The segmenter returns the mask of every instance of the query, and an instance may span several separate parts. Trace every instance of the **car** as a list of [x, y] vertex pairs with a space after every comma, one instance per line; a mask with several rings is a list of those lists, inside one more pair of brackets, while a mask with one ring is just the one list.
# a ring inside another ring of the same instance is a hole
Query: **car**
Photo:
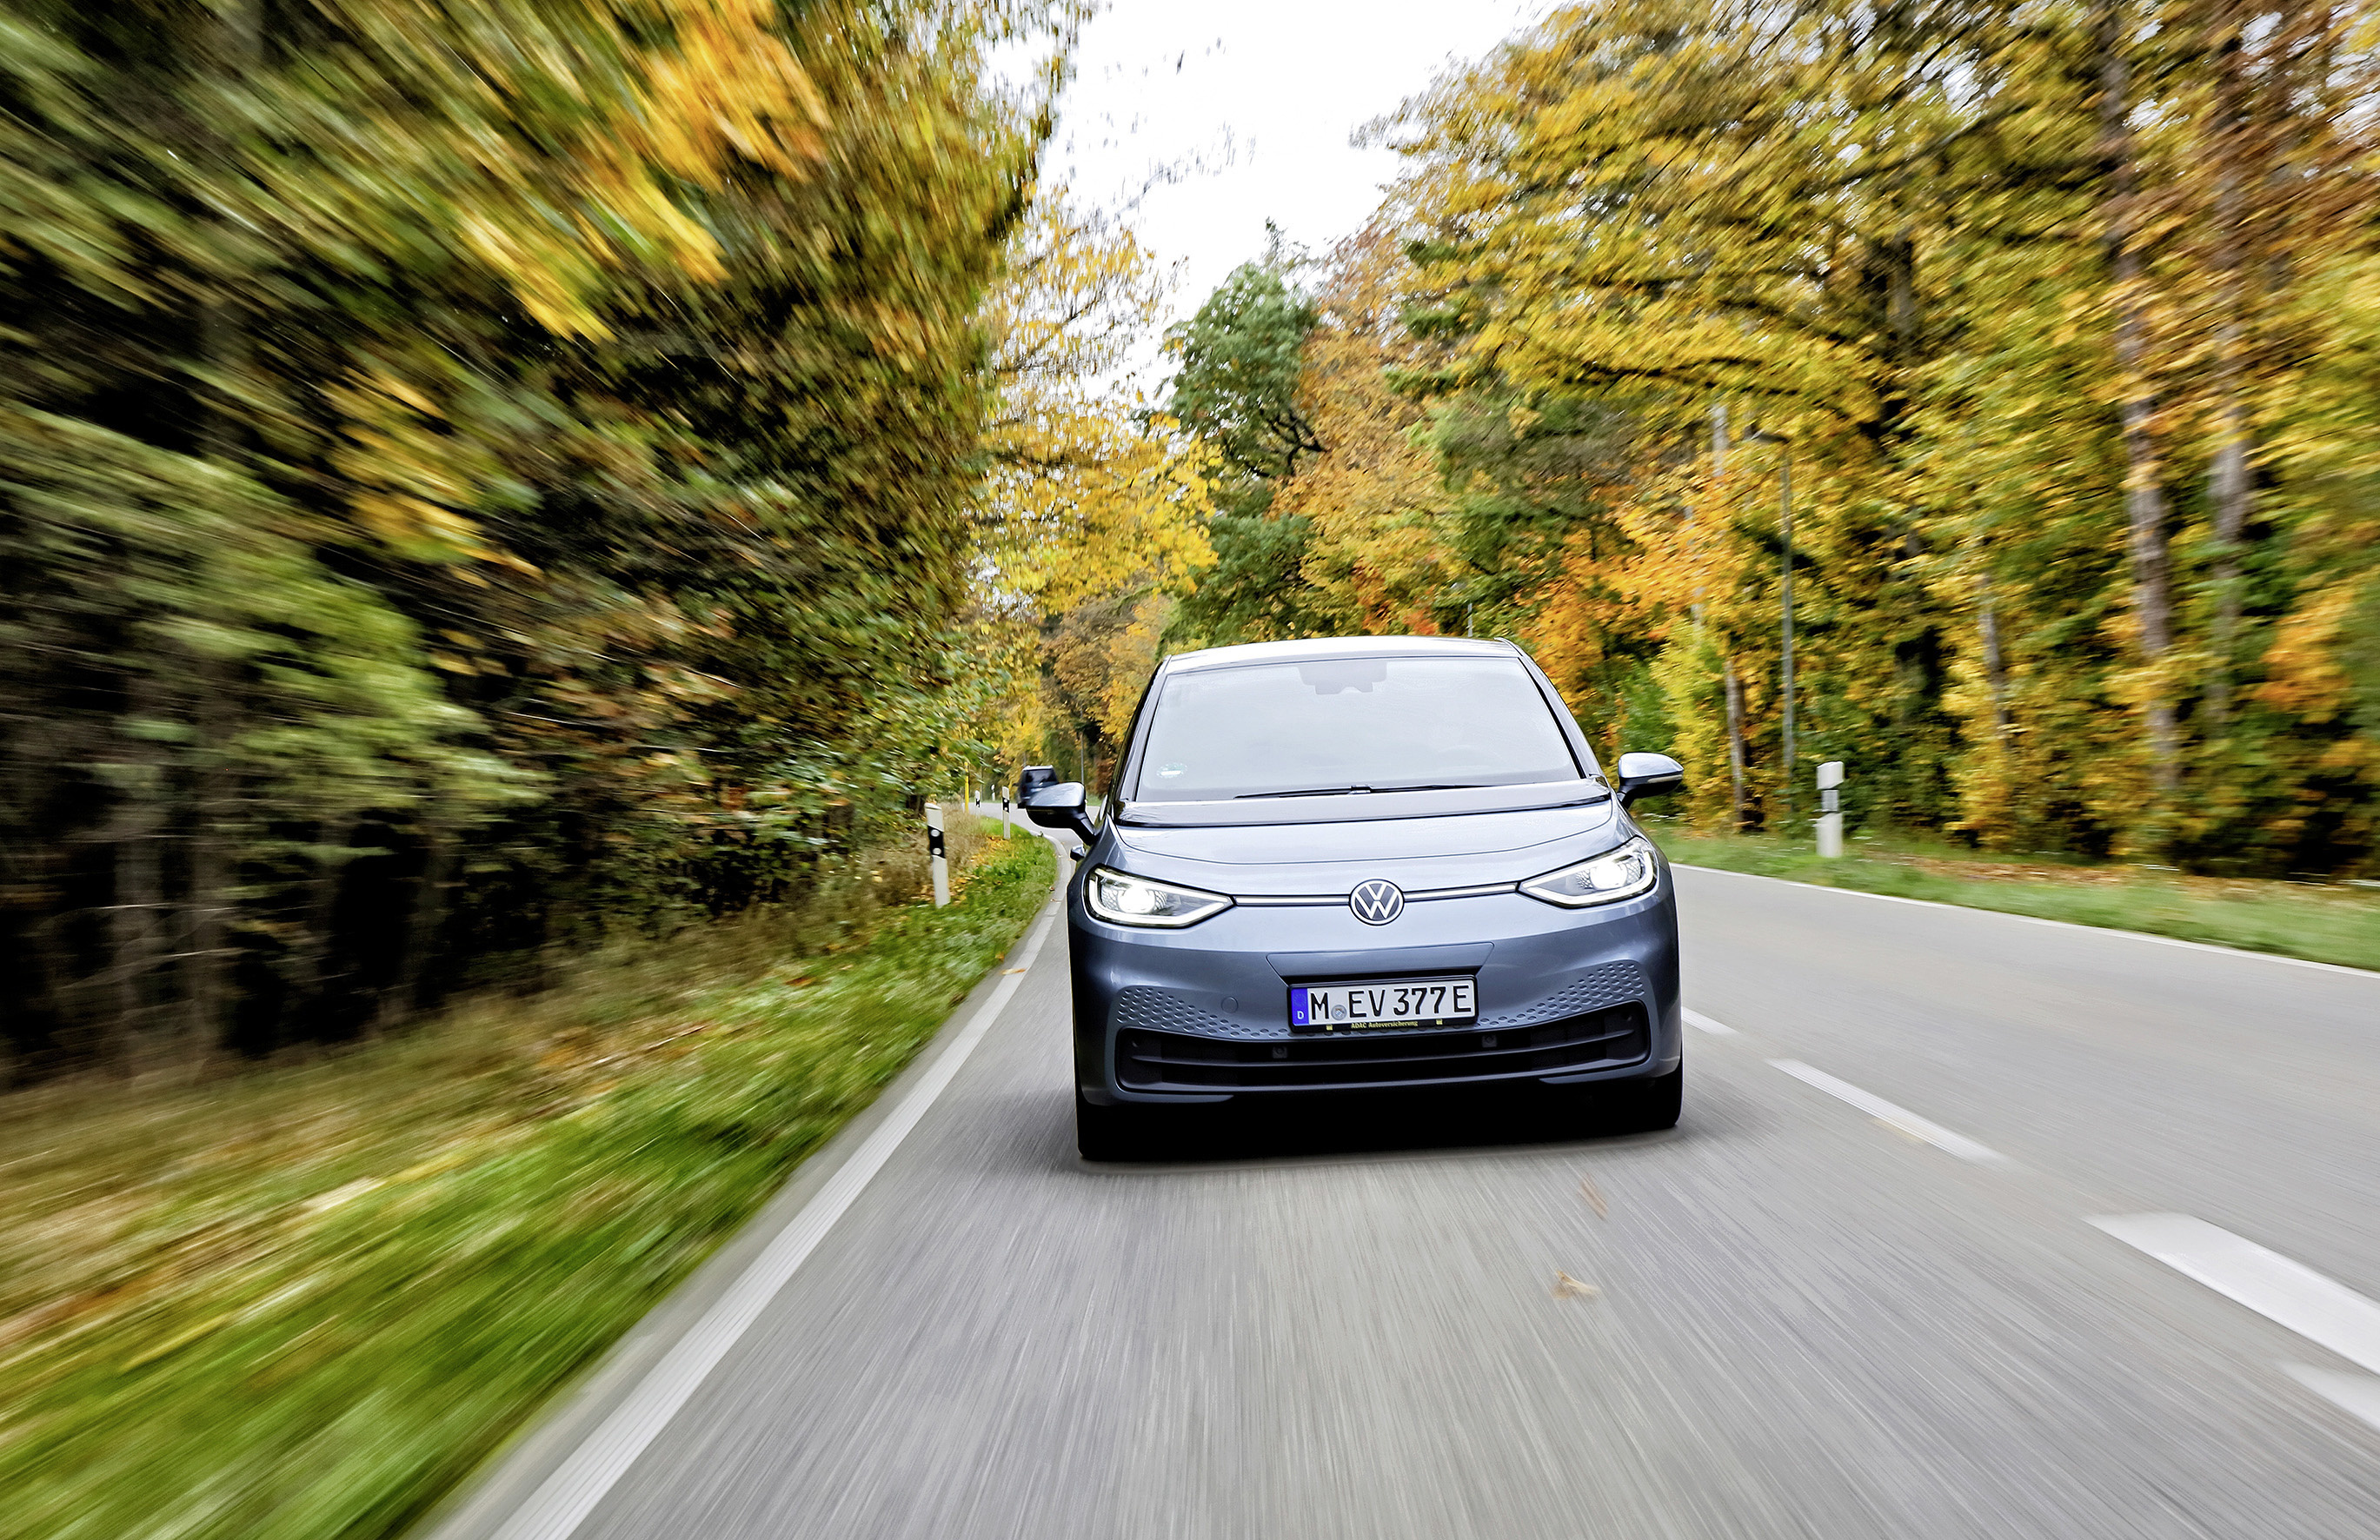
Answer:
[[1077, 1146], [1087, 1159], [1126, 1158], [1149, 1147], [1147, 1134], [1184, 1109], [1330, 1099], [1350, 1110], [1365, 1097], [1508, 1087], [1576, 1110], [1580, 1128], [1656, 1130], [1679, 1121], [1682, 1087], [1677, 909], [1668, 864], [1628, 811], [1640, 799], [1681, 788], [1683, 770], [1666, 755], [1624, 753], [1609, 777], [1546, 674], [1513, 643], [1431, 637], [1362, 637], [1222, 647], [1169, 656], [1157, 666], [1120, 750], [1103, 818], [1093, 819], [1083, 785], [1028, 766], [1018, 801], [1036, 824], [1075, 832], [1083, 846], [1067, 883]]

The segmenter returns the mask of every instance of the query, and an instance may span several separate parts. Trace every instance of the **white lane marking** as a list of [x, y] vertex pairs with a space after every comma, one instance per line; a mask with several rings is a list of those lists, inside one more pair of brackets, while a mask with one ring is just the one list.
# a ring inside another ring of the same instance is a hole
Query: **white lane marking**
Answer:
[[[900, 1105], [881, 1122], [691, 1328], [496, 1532], [495, 1540], [566, 1540], [698, 1388], [778, 1293], [942, 1092], [1025, 980], [1008, 973]], [[1044, 914], [1017, 961], [1029, 969], [1058, 913], [1054, 905]]]
[[1736, 1030], [1707, 1016], [1689, 1009], [1682, 1009], [1682, 1015], [1685, 1022], [1706, 1033], [1719, 1036], [1736, 1035]]
[[1998, 1152], [1797, 1060], [1770, 1060], [1772, 1066], [1864, 1111], [1893, 1127], [1962, 1159], [1977, 1163], [2006, 1166], [2012, 1163]]
[[2301, 1264], [2192, 1216], [2175, 1212], [2140, 1215], [2091, 1217], [2087, 1222], [2231, 1299], [2367, 1370], [2380, 1373], [2380, 1305]]
[[2380, 1376], [2321, 1368], [2282, 1361], [2279, 1366], [2296, 1381], [2375, 1427], [2380, 1429]]
[[2073, 929], [2157, 944], [2347, 975], [2368, 980], [2380, 979], [2380, 972], [2356, 967], [2122, 929], [2060, 921], [2000, 910], [1864, 891], [1861, 890], [1795, 881], [1791, 879], [1672, 862], [1674, 866], [1695, 871], [1777, 882], [1823, 892], [1986, 916], [2029, 924]]

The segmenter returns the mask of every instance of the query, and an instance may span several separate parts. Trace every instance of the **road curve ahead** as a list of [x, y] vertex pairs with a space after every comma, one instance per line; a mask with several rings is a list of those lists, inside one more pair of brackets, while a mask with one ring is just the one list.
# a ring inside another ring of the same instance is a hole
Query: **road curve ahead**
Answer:
[[1072, 1152], [1062, 926], [914, 1127], [650, 1436], [581, 1468], [576, 1528], [552, 1522], [554, 1440], [511, 1480], [448, 1530], [586, 1539], [1357, 1540], [2131, 1536], [2380, 1537], [2380, 976], [1693, 869], [1680, 873], [1691, 1010], [1685, 1119], [1662, 1135], [1514, 1144], [1500, 1126], [1373, 1128], [1366, 1136], [1251, 1135], [1208, 1161], [1091, 1168]]

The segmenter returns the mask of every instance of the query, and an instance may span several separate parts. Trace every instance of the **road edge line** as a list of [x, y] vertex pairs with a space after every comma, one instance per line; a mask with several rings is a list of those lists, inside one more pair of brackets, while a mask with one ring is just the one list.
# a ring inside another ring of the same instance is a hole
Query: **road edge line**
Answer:
[[[560, 1387], [520, 1429], [477, 1462], [475, 1470], [405, 1531], [416, 1540], [492, 1540], [500, 1533], [507, 1535], [562, 1467], [573, 1461], [792, 1228], [818, 1207], [823, 1194], [895, 1119], [916, 1110], [912, 1127], [933, 1099], [916, 1100], [929, 1079], [936, 1098], [1031, 972], [1032, 963], [1062, 913], [1067, 866], [1062, 850], [1051, 900], [938, 1029], [924, 1049], [876, 1099], [792, 1172], [778, 1194], [734, 1237], [571, 1382]], [[979, 1021], [983, 1026], [952, 1057]]]
[[495, 1540], [567, 1540], [759, 1317], [932, 1106], [1020, 988], [1059, 914], [1055, 902], [1046, 908], [1014, 965], [1026, 971], [1007, 974], [914, 1087], [695, 1323], [495, 1531]]

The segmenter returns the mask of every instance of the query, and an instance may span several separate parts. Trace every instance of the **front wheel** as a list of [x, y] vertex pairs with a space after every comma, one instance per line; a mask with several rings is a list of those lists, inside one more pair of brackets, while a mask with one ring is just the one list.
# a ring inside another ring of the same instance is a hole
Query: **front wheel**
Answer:
[[1119, 1106], [1101, 1107], [1088, 1102], [1078, 1086], [1075, 1104], [1077, 1150], [1086, 1160], [1103, 1161], [1129, 1160], [1144, 1157], [1148, 1145], [1148, 1134], [1140, 1110]]
[[1683, 1063], [1665, 1074], [1619, 1083], [1611, 1087], [1617, 1094], [1614, 1114], [1615, 1132], [1648, 1133], [1675, 1127], [1682, 1112]]

